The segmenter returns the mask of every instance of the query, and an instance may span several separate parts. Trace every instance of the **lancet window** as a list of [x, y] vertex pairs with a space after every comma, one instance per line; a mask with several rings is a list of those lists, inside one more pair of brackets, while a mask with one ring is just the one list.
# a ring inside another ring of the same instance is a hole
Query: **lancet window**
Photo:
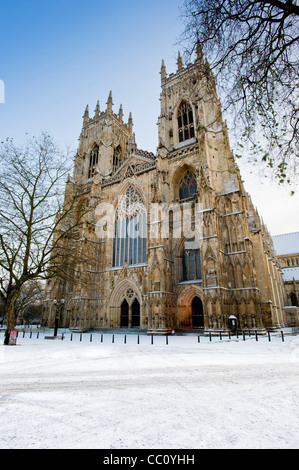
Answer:
[[202, 279], [201, 261], [200, 256], [200, 250], [197, 243], [193, 239], [189, 239], [185, 244], [185, 245], [182, 257], [183, 271], [183, 281], [200, 280]]
[[121, 146], [119, 145], [114, 149], [113, 162], [113, 171], [116, 171], [119, 167], [121, 163]]
[[97, 145], [91, 150], [90, 154], [89, 167], [89, 171], [88, 178], [92, 178], [94, 176], [99, 159], [99, 146]]
[[116, 214], [115, 227], [114, 247], [113, 250], [113, 266], [118, 267], [123, 266], [125, 262], [129, 265], [141, 264], [146, 262], [146, 242], [147, 235], [146, 230], [147, 226], [146, 211], [142, 197], [138, 191], [132, 186], [130, 186], [125, 193], [120, 197]]
[[192, 138], [195, 136], [194, 127], [194, 121], [192, 109], [191, 105], [187, 101], [183, 101], [180, 106], [178, 110], [177, 118], [178, 120], [178, 124], [179, 142], [183, 142]]

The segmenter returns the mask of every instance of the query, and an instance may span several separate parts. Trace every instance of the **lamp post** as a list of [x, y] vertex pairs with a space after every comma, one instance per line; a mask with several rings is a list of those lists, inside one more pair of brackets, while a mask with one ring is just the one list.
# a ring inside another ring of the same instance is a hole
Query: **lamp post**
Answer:
[[65, 302], [65, 300], [63, 299], [57, 300], [56, 297], [53, 301], [54, 306], [56, 310], [54, 328], [54, 337], [57, 337], [57, 335], [59, 324], [60, 314], [62, 309]]

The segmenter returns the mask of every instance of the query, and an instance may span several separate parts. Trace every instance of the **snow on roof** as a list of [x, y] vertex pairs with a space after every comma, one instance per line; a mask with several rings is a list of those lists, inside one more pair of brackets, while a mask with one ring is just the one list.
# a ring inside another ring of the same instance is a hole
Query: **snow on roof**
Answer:
[[294, 233], [290, 233], [272, 236], [273, 241], [275, 250], [277, 255], [293, 254], [298, 253], [299, 253], [299, 232], [292, 232]]
[[288, 281], [292, 281], [294, 278], [297, 282], [299, 279], [299, 267], [293, 267], [291, 268], [282, 268], [281, 272], [282, 270], [283, 278], [284, 282]]

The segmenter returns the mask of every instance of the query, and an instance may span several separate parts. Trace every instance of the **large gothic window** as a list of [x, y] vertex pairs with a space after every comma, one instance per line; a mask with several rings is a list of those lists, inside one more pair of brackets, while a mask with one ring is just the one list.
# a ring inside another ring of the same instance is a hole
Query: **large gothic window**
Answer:
[[120, 197], [116, 214], [115, 227], [114, 247], [113, 252], [113, 266], [118, 267], [123, 266], [125, 262], [129, 265], [141, 264], [146, 262], [146, 230], [147, 226], [146, 219], [146, 210], [140, 193], [132, 186], [130, 186], [125, 193]]
[[182, 258], [183, 270], [183, 281], [200, 280], [202, 279], [201, 262], [200, 254], [200, 250], [197, 243], [193, 239], [189, 239], [185, 244]]
[[178, 110], [177, 119], [178, 117], [178, 124], [179, 142], [182, 142], [190, 139], [194, 137], [195, 136], [194, 127], [194, 123], [193, 114], [191, 106], [188, 102], [184, 101], [183, 101], [180, 106]]
[[99, 146], [97, 145], [91, 150], [90, 154], [89, 169], [89, 171], [88, 178], [92, 178], [94, 176], [99, 159]]
[[181, 180], [179, 188], [179, 197], [181, 201], [190, 198], [194, 196], [197, 191], [197, 186], [196, 177], [194, 173], [189, 170], [188, 170]]

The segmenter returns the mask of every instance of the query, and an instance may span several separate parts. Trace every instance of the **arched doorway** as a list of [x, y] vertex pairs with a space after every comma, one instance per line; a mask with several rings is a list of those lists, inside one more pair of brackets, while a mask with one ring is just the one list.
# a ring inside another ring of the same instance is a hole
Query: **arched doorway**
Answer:
[[135, 299], [132, 305], [132, 327], [140, 327], [140, 306], [139, 302], [135, 297]]
[[193, 328], [204, 328], [204, 322], [203, 305], [201, 299], [198, 297], [194, 297], [194, 298], [192, 302], [192, 324]]
[[124, 300], [121, 306], [121, 327], [124, 328], [128, 328], [129, 324], [129, 306], [127, 300]]
[[189, 285], [184, 287], [179, 296], [177, 302], [177, 328], [181, 329], [204, 328], [204, 318], [205, 306], [203, 302], [203, 294], [202, 289], [195, 285]]

